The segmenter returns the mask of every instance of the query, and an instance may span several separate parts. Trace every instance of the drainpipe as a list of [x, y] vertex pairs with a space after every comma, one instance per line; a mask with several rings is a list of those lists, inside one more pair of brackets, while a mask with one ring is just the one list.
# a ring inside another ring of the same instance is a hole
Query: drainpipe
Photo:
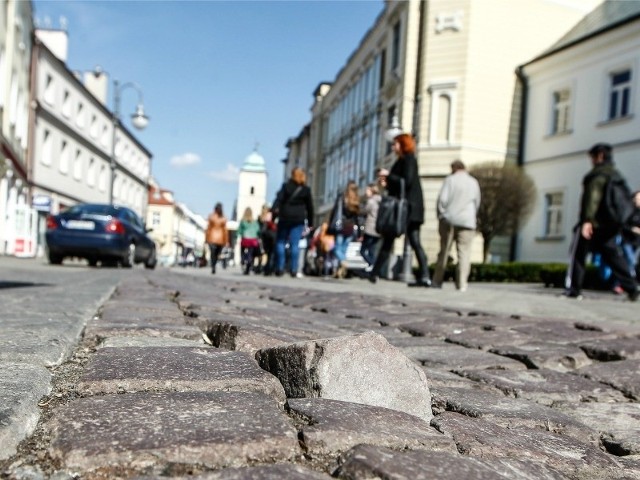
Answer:
[[[523, 66], [519, 66], [515, 72], [517, 78], [521, 85], [522, 90], [521, 97], [521, 106], [518, 139], [517, 164], [522, 169], [524, 165], [526, 135], [529, 87], [528, 78], [525, 73]], [[515, 261], [518, 242], [518, 234], [517, 231], [511, 236], [510, 249], [510, 261]]]

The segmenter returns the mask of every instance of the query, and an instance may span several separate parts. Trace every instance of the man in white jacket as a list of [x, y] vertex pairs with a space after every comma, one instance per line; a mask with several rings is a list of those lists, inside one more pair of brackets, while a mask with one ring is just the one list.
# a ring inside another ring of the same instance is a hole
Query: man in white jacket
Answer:
[[454, 240], [456, 244], [458, 262], [456, 274], [456, 286], [459, 291], [466, 291], [470, 269], [470, 254], [472, 242], [476, 233], [476, 218], [481, 199], [480, 189], [477, 180], [468, 173], [462, 161], [457, 160], [451, 163], [452, 173], [446, 177], [438, 197], [437, 206], [437, 212], [439, 221], [440, 249], [432, 286], [441, 287], [447, 262], [449, 251]]

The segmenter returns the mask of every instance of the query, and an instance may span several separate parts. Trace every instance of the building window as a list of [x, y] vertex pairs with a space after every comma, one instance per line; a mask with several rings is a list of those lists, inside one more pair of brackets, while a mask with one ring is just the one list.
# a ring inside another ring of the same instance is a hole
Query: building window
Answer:
[[69, 91], [65, 89], [63, 96], [62, 114], [66, 117], [69, 118], [71, 117], [71, 108], [72, 110], [71, 103], [71, 96]]
[[41, 163], [45, 165], [51, 165], [52, 161], [52, 136], [50, 131], [45, 129], [43, 135], [43, 146], [41, 159]]
[[456, 106], [456, 98], [457, 82], [446, 82], [448, 83], [436, 84], [431, 85], [428, 90], [431, 95], [431, 105], [429, 135], [429, 143], [433, 145], [451, 145], [454, 141], [455, 116]]
[[608, 119], [612, 120], [625, 117], [630, 114], [630, 103], [632, 71], [629, 69], [622, 71], [610, 74], [609, 110]]
[[568, 89], [563, 89], [553, 93], [553, 107], [552, 134], [561, 134], [570, 132], [570, 117], [571, 95], [571, 91]]
[[69, 153], [70, 149], [67, 142], [63, 140], [61, 146], [61, 151], [60, 158], [59, 169], [61, 173], [66, 174], [69, 169]]
[[400, 60], [400, 44], [401, 40], [400, 31], [400, 21], [398, 21], [393, 28], [392, 50], [391, 69], [393, 72], [398, 68]]
[[53, 105], [55, 101], [55, 86], [53, 78], [50, 74], [47, 73], [45, 81], [44, 96], [43, 94], [44, 99], [48, 104]]
[[90, 130], [90, 134], [93, 139], [97, 138], [98, 136], [99, 129], [97, 117], [94, 113], [91, 117]]
[[160, 212], [153, 212], [152, 215], [152, 226], [159, 226], [161, 222], [161, 217]]
[[87, 184], [91, 187], [95, 186], [96, 180], [96, 163], [94, 158], [90, 158], [89, 164], [87, 172]]
[[544, 202], [545, 213], [544, 222], [544, 237], [554, 237], [562, 235], [562, 218], [563, 196], [563, 192], [552, 192], [545, 194]]
[[380, 59], [379, 78], [379, 88], [382, 88], [384, 86], [386, 79], [385, 80], [386, 68], [386, 50], [383, 49], [380, 55]]
[[84, 128], [85, 123], [85, 119], [84, 106], [80, 101], [77, 106], [76, 121], [76, 125], [80, 128]]
[[103, 192], [106, 191], [107, 183], [107, 171], [104, 165], [100, 167], [100, 171], [98, 181], [98, 186], [99, 190]]
[[80, 181], [82, 177], [82, 159], [81, 150], [77, 148], [74, 161], [73, 172], [74, 179]]

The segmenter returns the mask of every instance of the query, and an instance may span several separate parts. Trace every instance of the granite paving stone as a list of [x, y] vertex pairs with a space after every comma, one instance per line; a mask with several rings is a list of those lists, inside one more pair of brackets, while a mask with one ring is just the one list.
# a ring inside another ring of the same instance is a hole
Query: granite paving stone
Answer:
[[540, 430], [521, 427], [508, 429], [479, 418], [474, 418], [451, 412], [446, 412], [432, 419], [432, 425], [444, 433], [452, 436], [460, 452], [471, 457], [490, 458], [509, 458], [542, 462], [573, 478], [622, 478], [623, 468], [616, 458], [602, 451], [591, 444], [581, 442], [570, 437]]
[[87, 326], [85, 330], [85, 338], [101, 340], [105, 338], [119, 336], [140, 336], [163, 337], [170, 337], [194, 340], [199, 340], [203, 333], [196, 327], [187, 325], [148, 323], [130, 323], [126, 322], [118, 323], [92, 321]]
[[551, 405], [556, 402], [578, 402], [583, 401], [606, 402], [626, 402], [627, 400], [621, 392], [603, 383], [576, 375], [547, 369], [529, 370], [512, 370], [508, 371], [461, 369], [454, 372], [473, 380], [490, 385], [513, 397], [531, 400], [544, 405]]
[[554, 405], [555, 408], [600, 432], [602, 436], [602, 441], [608, 452], [619, 456], [640, 455], [640, 403], [596, 403], [592, 402], [566, 403]]
[[457, 330], [447, 333], [444, 338], [448, 342], [463, 346], [472, 349], [477, 349], [485, 351], [489, 351], [496, 346], [505, 344], [515, 346], [532, 342], [537, 340], [532, 336], [507, 327], [488, 328], [481, 326], [474, 326], [474, 327], [461, 330]]
[[433, 452], [416, 450], [401, 452], [387, 448], [369, 445], [359, 445], [339, 456], [340, 465], [333, 475], [341, 479], [430, 480], [561, 480], [568, 478], [555, 469], [540, 463], [511, 459], [490, 459], [472, 458], [445, 452]]
[[50, 455], [59, 460], [65, 468], [79, 471], [81, 476], [99, 470], [105, 473], [123, 468], [136, 470], [143, 474], [158, 474], [152, 468], [170, 464], [198, 464], [209, 468], [242, 467], [257, 462], [293, 461], [300, 453], [296, 431], [290, 420], [271, 397], [258, 393], [230, 392], [172, 392], [168, 393], [136, 393], [80, 398], [59, 409], [49, 425], [52, 437]]
[[562, 321], [542, 321], [535, 323], [531, 323], [519, 326], [514, 326], [512, 329], [532, 336], [539, 340], [554, 343], [572, 343], [604, 339], [616, 338], [618, 333], [611, 331], [604, 331], [602, 328], [595, 326], [590, 327], [583, 323], [578, 324]]
[[260, 392], [271, 396], [276, 400], [283, 403], [286, 398], [281, 384], [274, 376], [259, 368], [255, 360], [246, 353], [221, 350], [206, 346], [201, 347], [139, 347], [105, 348], [98, 350], [87, 366], [78, 384], [78, 390], [84, 395], [146, 391], [231, 391]]
[[329, 480], [333, 477], [327, 474], [314, 471], [299, 465], [283, 464], [277, 464], [252, 467], [227, 469], [216, 472], [209, 473], [188, 478], [194, 480]]
[[640, 401], [640, 358], [633, 360], [624, 360], [608, 362], [595, 363], [576, 370], [576, 373], [585, 377], [611, 386], [621, 391], [624, 395], [637, 401]]
[[544, 368], [564, 372], [577, 369], [592, 363], [583, 350], [576, 346], [545, 342], [534, 341], [518, 345], [502, 344], [489, 349], [489, 352], [515, 359], [523, 363], [530, 369], [540, 369]]
[[422, 369], [385, 340], [383, 336], [373, 333], [355, 335], [297, 343], [258, 351], [255, 356], [260, 366], [280, 379], [287, 396], [291, 398], [319, 397], [385, 407], [406, 412], [426, 420], [431, 418], [430, 394], [426, 377]]
[[458, 369], [489, 369], [512, 370], [525, 370], [526, 366], [523, 363], [513, 359], [476, 349], [468, 348], [448, 343], [442, 343], [442, 346], [423, 346], [405, 347], [401, 348], [402, 352], [410, 358], [426, 367], [433, 368], [446, 368], [451, 370]]
[[299, 421], [300, 441], [304, 450], [312, 456], [335, 454], [349, 449], [360, 443], [384, 446], [400, 449], [422, 449], [455, 452], [455, 445], [451, 439], [431, 427], [428, 422], [407, 413], [380, 407], [320, 398], [306, 398], [302, 399], [287, 399], [287, 409], [292, 416]]
[[193, 340], [169, 337], [125, 336], [119, 337], [111, 337], [104, 339], [101, 343], [97, 345], [97, 348], [122, 347], [184, 347], [203, 346], [205, 343], [203, 339]]
[[636, 360], [640, 359], [640, 338], [636, 337], [621, 338], [607, 339], [579, 343], [580, 348], [585, 352], [588, 357], [602, 362], [632, 359]]
[[438, 387], [432, 389], [432, 404], [434, 413], [441, 413], [445, 411], [450, 411], [476, 418], [481, 418], [506, 428], [514, 428], [521, 427], [536, 428], [572, 437], [582, 441], [598, 445], [600, 435], [594, 425], [590, 422], [591, 427], [572, 416], [551, 408], [529, 401], [508, 397], [502, 394], [483, 391], [476, 389]]

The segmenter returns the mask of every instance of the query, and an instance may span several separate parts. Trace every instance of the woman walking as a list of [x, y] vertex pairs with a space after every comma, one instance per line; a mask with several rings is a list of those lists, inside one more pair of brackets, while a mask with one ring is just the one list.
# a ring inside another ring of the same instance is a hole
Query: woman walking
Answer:
[[247, 207], [244, 212], [243, 216], [238, 227], [238, 235], [241, 240], [241, 252], [242, 264], [244, 267], [244, 274], [248, 276], [253, 266], [255, 258], [260, 255], [260, 242], [259, 238], [260, 234], [260, 225], [258, 221], [253, 218], [253, 213], [251, 208]]
[[[415, 282], [408, 286], [430, 287], [431, 283], [426, 254], [421, 246], [420, 237], [420, 228], [424, 221], [424, 209], [423, 194], [418, 173], [418, 167], [415, 155], [415, 142], [410, 134], [400, 134], [394, 138], [393, 150], [397, 157], [389, 172], [381, 171], [381, 184], [386, 187], [389, 195], [400, 198], [401, 194], [401, 182], [404, 181], [405, 194], [408, 204], [408, 217], [406, 235], [410, 245], [416, 255], [418, 263], [418, 269]], [[383, 236], [382, 246], [368, 279], [373, 283], [377, 281], [382, 267], [388, 260], [395, 238], [394, 236]]]
[[365, 271], [371, 271], [375, 262], [377, 247], [381, 236], [376, 232], [376, 225], [377, 215], [381, 199], [377, 183], [372, 183], [367, 186], [366, 191], [365, 217], [363, 238], [360, 253], [368, 265]]
[[336, 202], [343, 202], [340, 209], [338, 203], [335, 204], [333, 218], [338, 211], [342, 211], [342, 218], [340, 220], [341, 229], [330, 233], [335, 233], [335, 241], [334, 254], [338, 262], [338, 267], [334, 275], [337, 278], [345, 278], [347, 273], [347, 267], [345, 262], [347, 249], [349, 244], [352, 239], [359, 231], [360, 198], [357, 183], [351, 180], [348, 183], [343, 195]]
[[209, 245], [212, 274], [216, 274], [216, 265], [218, 261], [218, 258], [223, 248], [229, 244], [228, 236], [228, 232], [226, 227], [227, 219], [224, 217], [222, 205], [221, 203], [216, 203], [214, 210], [208, 218], [208, 224], [205, 236], [205, 242]]
[[314, 211], [311, 190], [306, 184], [306, 175], [301, 168], [297, 167], [292, 170], [290, 179], [282, 185], [273, 206], [273, 210], [278, 219], [276, 237], [276, 276], [283, 276], [286, 260], [286, 243], [290, 245], [288, 271], [293, 278], [298, 274], [299, 243], [305, 226], [305, 220], [310, 230], [313, 220]]

